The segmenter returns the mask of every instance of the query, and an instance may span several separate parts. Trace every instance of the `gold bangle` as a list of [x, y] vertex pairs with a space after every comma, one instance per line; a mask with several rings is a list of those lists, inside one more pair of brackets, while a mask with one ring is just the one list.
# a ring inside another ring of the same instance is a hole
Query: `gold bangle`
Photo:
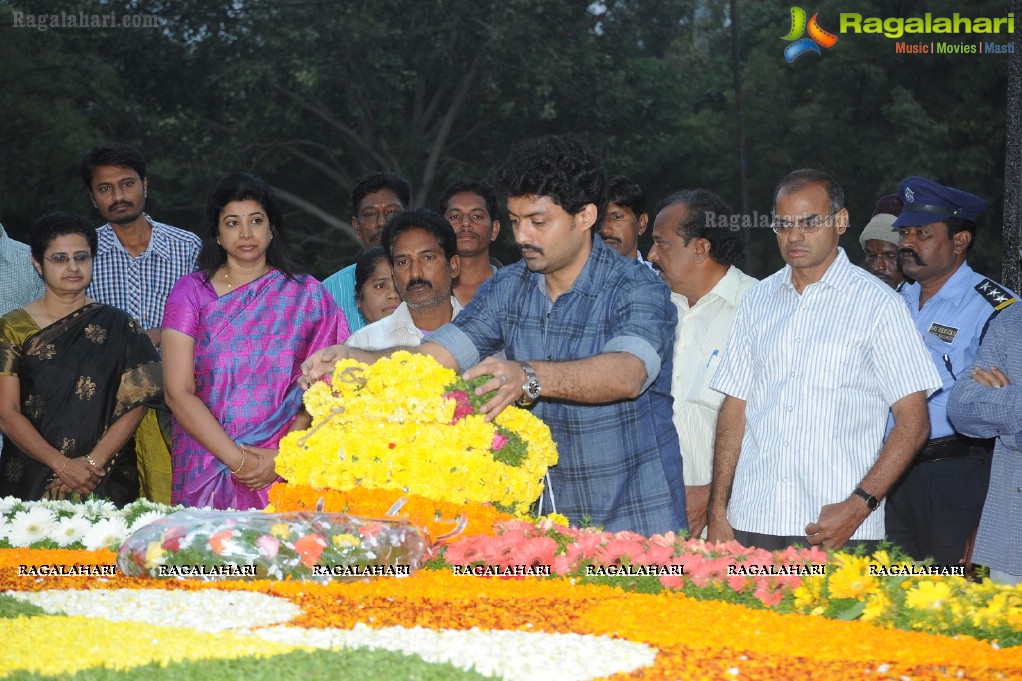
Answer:
[[56, 474], [56, 477], [60, 477], [64, 470], [70, 462], [70, 457], [66, 457], [65, 463], [64, 464], [61, 468]]
[[89, 465], [95, 469], [99, 468], [95, 461], [92, 457], [90, 452], [90, 454], [85, 455], [85, 457]]
[[232, 474], [237, 474], [243, 467], [246, 460], [247, 451], [244, 445], [237, 445], [242, 453], [242, 459], [237, 469], [229, 469]]

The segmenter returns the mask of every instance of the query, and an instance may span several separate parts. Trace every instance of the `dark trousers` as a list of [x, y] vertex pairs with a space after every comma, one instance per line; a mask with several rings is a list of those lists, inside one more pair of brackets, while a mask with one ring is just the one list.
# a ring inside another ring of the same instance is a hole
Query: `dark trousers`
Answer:
[[[783, 536], [764, 534], [744, 531], [735, 529], [734, 534], [737, 541], [745, 547], [758, 548], [770, 551], [781, 551], [791, 546], [810, 547], [806, 535]], [[854, 552], [857, 547], [861, 546], [866, 552], [870, 554], [876, 551], [880, 542], [876, 540], [854, 540], [848, 542], [841, 550], [847, 552]]]
[[927, 461], [927, 449], [931, 449], [929, 456], [933, 456], [932, 444], [924, 449], [888, 495], [886, 503], [886, 533], [890, 542], [903, 549], [916, 560], [932, 557], [935, 565], [958, 565], [964, 553], [966, 543], [978, 526], [989, 482], [992, 450], [986, 441], [971, 441], [959, 455]]

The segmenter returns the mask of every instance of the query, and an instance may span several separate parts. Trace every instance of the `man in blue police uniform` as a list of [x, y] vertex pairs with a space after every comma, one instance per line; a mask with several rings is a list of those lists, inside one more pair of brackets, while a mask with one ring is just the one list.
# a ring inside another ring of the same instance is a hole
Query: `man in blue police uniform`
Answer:
[[932, 557], [937, 565], [953, 565], [970, 562], [971, 545], [980, 517], [989, 480], [992, 449], [991, 441], [970, 439], [956, 432], [947, 416], [947, 398], [956, 381], [970, 368], [988, 322], [1017, 298], [1010, 290], [972, 270], [965, 260], [976, 236], [975, 216], [987, 208], [987, 202], [976, 196], [917, 176], [902, 180], [897, 191], [905, 207], [893, 226], [900, 233], [898, 259], [905, 276], [915, 281], [899, 287], [944, 385], [928, 399], [931, 437], [888, 497], [886, 512], [886, 532], [889, 540], [906, 550], [914, 559]]

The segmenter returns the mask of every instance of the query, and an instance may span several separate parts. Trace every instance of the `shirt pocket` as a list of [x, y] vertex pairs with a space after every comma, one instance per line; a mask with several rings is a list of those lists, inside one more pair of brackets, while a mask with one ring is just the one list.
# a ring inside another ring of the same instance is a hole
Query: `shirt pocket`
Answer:
[[690, 384], [684, 395], [684, 401], [715, 410], [719, 409], [724, 399], [724, 394], [709, 388], [710, 385], [721, 359], [723, 348], [709, 347], [711, 348], [700, 348], [696, 359], [698, 363]]

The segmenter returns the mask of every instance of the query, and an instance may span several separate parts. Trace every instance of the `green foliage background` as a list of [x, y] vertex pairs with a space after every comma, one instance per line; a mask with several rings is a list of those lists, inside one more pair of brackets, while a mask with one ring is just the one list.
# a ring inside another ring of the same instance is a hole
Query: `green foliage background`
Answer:
[[[0, 8], [0, 141], [0, 218], [11, 233], [23, 239], [32, 220], [50, 209], [76, 210], [98, 218], [77, 176], [77, 161], [89, 147], [116, 139], [140, 146], [151, 165], [148, 210], [156, 219], [198, 231], [205, 196], [218, 177], [235, 169], [258, 173], [286, 196], [288, 240], [305, 269], [322, 278], [351, 261], [359, 247], [350, 239], [350, 189], [360, 176], [379, 169], [397, 170], [412, 180], [415, 203], [433, 208], [444, 185], [460, 177], [489, 178], [515, 141], [536, 134], [571, 131], [585, 136], [603, 155], [609, 172], [627, 174], [645, 186], [652, 206], [670, 191], [699, 186], [715, 190], [739, 210], [741, 203], [728, 0], [235, 0], [225, 4], [192, 0], [19, 0]], [[1008, 56], [998, 55], [899, 55], [884, 36], [841, 34], [835, 47], [788, 64], [782, 59], [790, 2], [738, 0], [749, 210], [769, 214], [773, 185], [790, 170], [808, 166], [832, 172], [845, 187], [853, 224], [843, 243], [854, 261], [862, 261], [857, 239], [878, 197], [894, 191], [900, 178], [919, 174], [978, 193], [990, 201], [971, 260], [976, 270], [999, 278]], [[874, 16], [1006, 16], [1004, 2], [824, 0], [804, 7], [835, 33], [841, 11]], [[158, 17], [157, 28], [49, 29], [15, 28], [15, 15], [148, 14]], [[782, 265], [771, 232], [751, 229], [748, 271], [762, 278]], [[496, 253], [505, 263], [518, 259], [506, 224]], [[949, 36], [949, 41], [978, 42], [970, 36]]]

